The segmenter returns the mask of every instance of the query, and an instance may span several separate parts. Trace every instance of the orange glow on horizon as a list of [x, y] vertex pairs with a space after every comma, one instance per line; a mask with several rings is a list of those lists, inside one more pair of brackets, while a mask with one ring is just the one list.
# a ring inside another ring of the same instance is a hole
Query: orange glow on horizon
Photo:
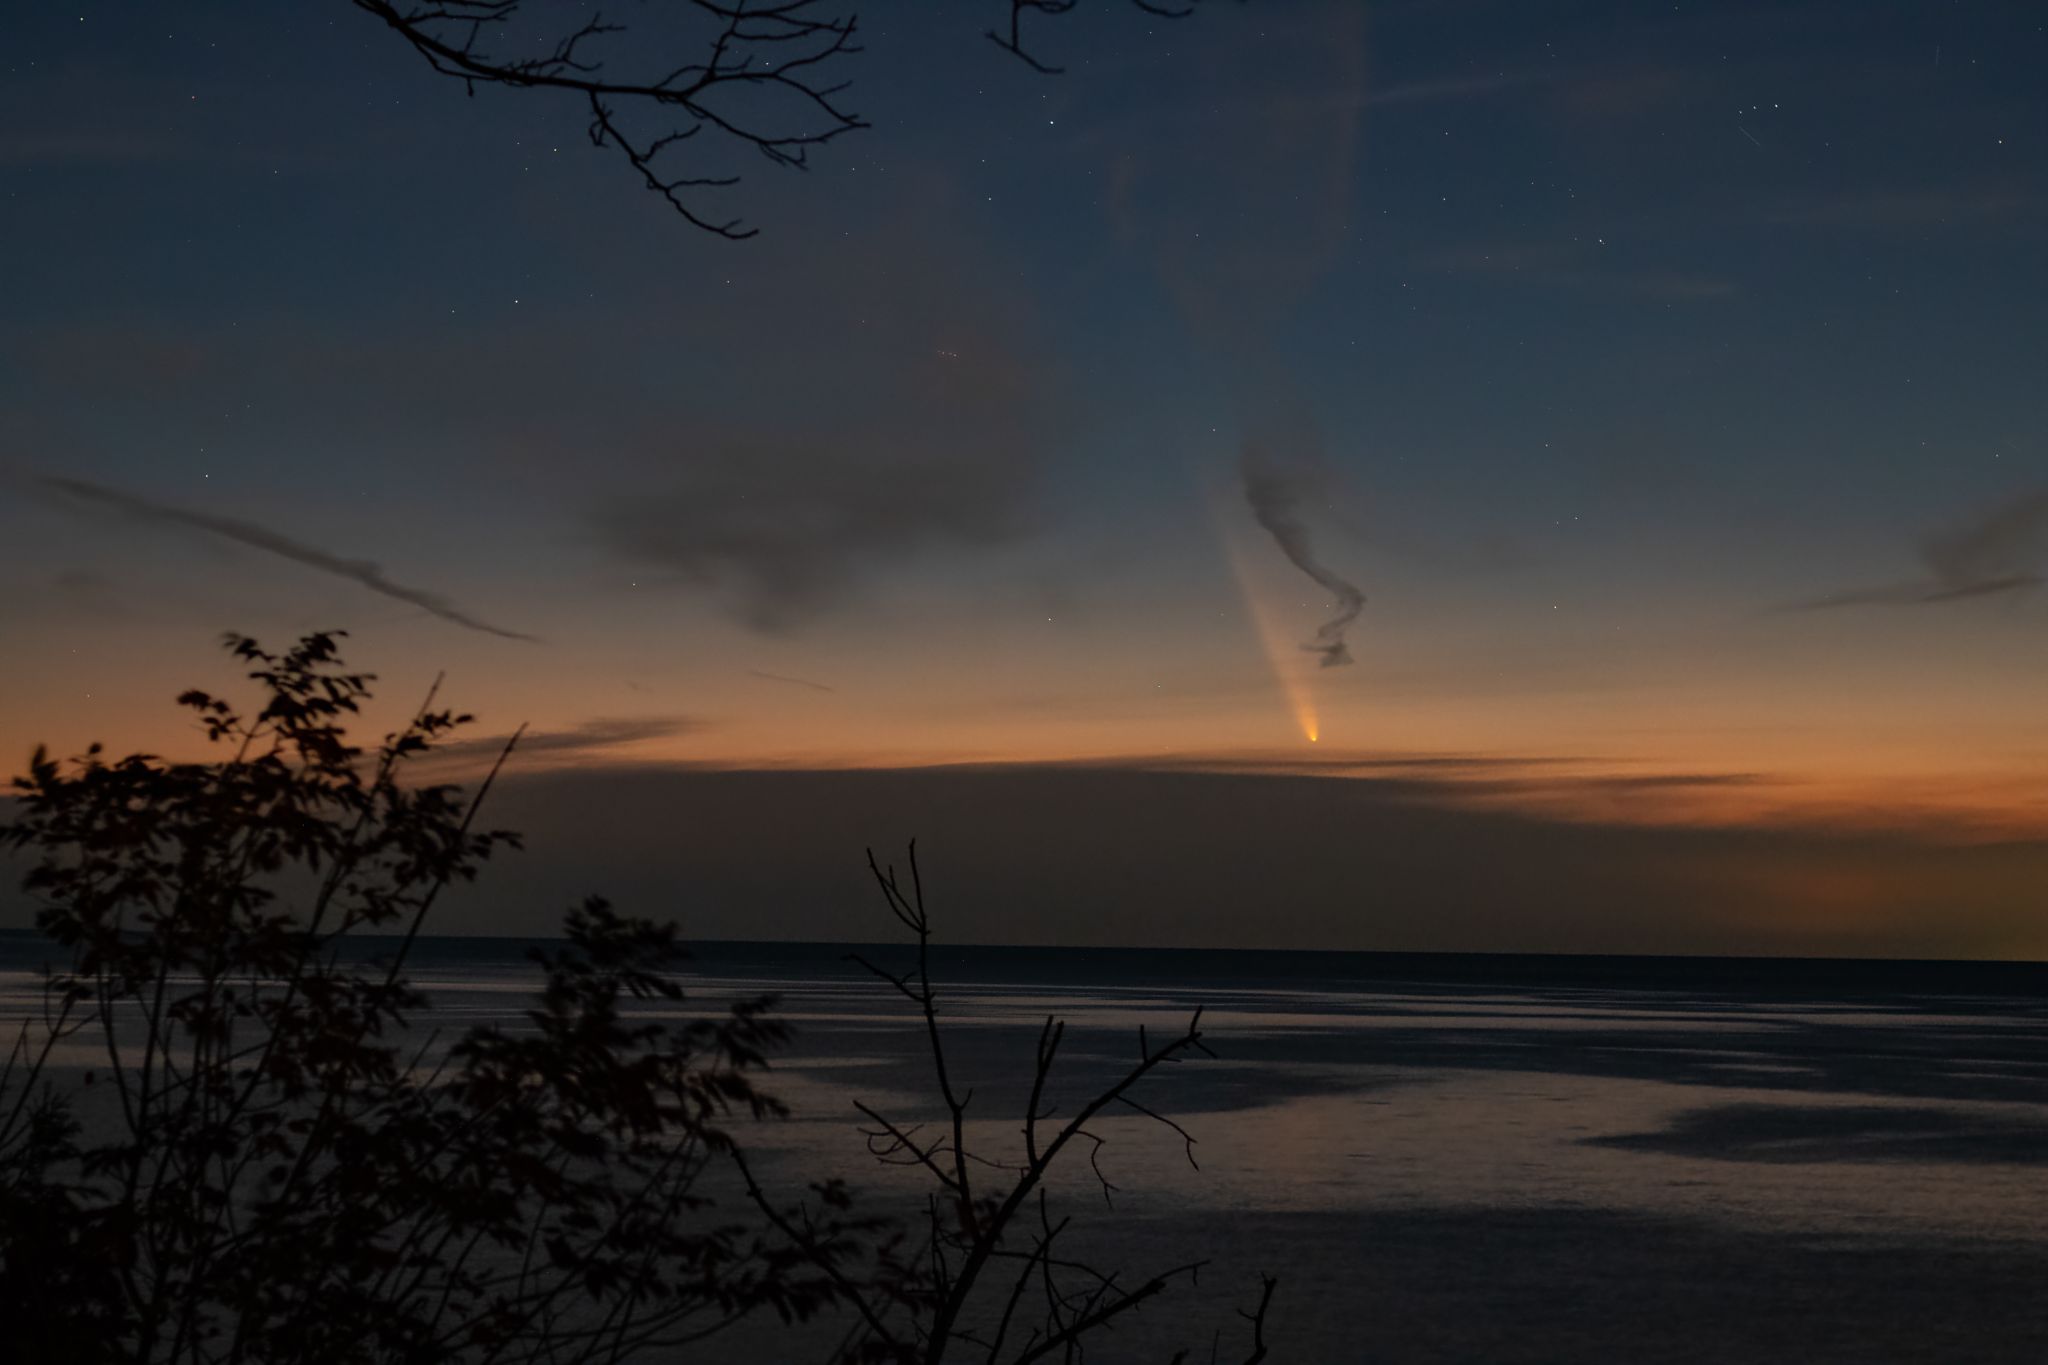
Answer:
[[[1903, 654], [1889, 671], [1837, 663], [1777, 618], [1746, 626], [1753, 649], [1710, 652], [1647, 639], [1579, 672], [1560, 664], [1590, 636], [1561, 634], [1523, 678], [1494, 638], [1392, 608], [1373, 620], [1371, 652], [1354, 668], [1324, 671], [1301, 645], [1312, 627], [1311, 588], [1226, 504], [1212, 522], [1243, 601], [1252, 644], [1225, 595], [1159, 636], [1150, 657], [1100, 663], [1110, 629], [964, 649], [965, 634], [884, 659], [857, 637], [822, 627], [801, 645], [760, 641], [715, 619], [695, 624], [689, 647], [581, 660], [403, 621], [349, 640], [349, 664], [381, 677], [375, 705], [350, 729], [368, 742], [406, 720], [438, 666], [450, 670], [446, 695], [481, 718], [432, 775], [458, 781], [476, 777], [517, 722], [533, 723], [507, 774], [513, 779], [570, 769], [674, 765], [716, 770], [839, 770], [1047, 764], [1402, 779], [1403, 798], [1593, 825], [1694, 829], [1800, 829], [1956, 844], [2048, 840], [2048, 735], [2029, 670], [1981, 667], [1966, 704], [1939, 705], [1954, 652]], [[200, 685], [245, 703], [252, 695], [210, 636], [167, 624], [142, 637], [82, 629], [75, 649], [46, 653], [16, 680], [0, 729], [12, 776], [39, 742], [67, 757], [91, 742], [183, 760], [217, 756], [190, 715], [170, 702], [183, 686]], [[754, 662], [828, 682], [829, 689], [764, 682], [743, 670]]]

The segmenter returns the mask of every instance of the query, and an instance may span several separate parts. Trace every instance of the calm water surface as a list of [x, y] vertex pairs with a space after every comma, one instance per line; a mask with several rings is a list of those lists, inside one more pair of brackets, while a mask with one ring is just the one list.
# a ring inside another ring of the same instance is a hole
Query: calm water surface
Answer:
[[[1134, 1272], [1210, 1256], [1200, 1285], [1108, 1338], [1090, 1360], [1165, 1360], [1182, 1344], [1206, 1360], [1211, 1329], [1255, 1295], [1260, 1270], [1281, 1276], [1272, 1319], [1273, 1360], [1400, 1362], [2045, 1361], [2048, 1350], [2048, 968], [2013, 966], [979, 949], [943, 953], [937, 963], [957, 1080], [976, 1089], [974, 1146], [1000, 1156], [1016, 1146], [1034, 1038], [1048, 1012], [1070, 1024], [1056, 1098], [1065, 1108], [1135, 1055], [1139, 1025], [1158, 1038], [1200, 1004], [1218, 1058], [1171, 1068], [1144, 1100], [1181, 1118], [1198, 1140], [1192, 1169], [1177, 1138], [1133, 1114], [1099, 1121], [1103, 1170], [1118, 1187], [1112, 1213], [1091, 1181], [1069, 1181], [1058, 1194], [1104, 1250]], [[886, 1200], [914, 1196], [915, 1182], [865, 1155], [856, 1098], [906, 1123], [937, 1118], [921, 1032], [901, 1001], [827, 947], [723, 944], [699, 947], [691, 1006], [770, 992], [799, 1032], [772, 1085], [796, 1116], [749, 1132], [771, 1184], [841, 1173]], [[511, 944], [452, 940], [427, 944], [416, 974], [448, 1022], [515, 1016], [532, 978]], [[707, 1361], [772, 1359], [758, 1339], [690, 1357]], [[901, 950], [864, 949], [900, 966]]]

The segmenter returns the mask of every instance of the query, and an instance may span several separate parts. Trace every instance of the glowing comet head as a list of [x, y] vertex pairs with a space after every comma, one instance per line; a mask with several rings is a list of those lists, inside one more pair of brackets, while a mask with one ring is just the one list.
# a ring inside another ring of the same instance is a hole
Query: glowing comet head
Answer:
[[1282, 675], [1282, 685], [1297, 724], [1306, 740], [1312, 744], [1320, 741], [1320, 720], [1306, 679], [1298, 677], [1289, 678]]
[[1305, 739], [1312, 744], [1320, 741], [1320, 721], [1308, 675], [1296, 654], [1290, 653], [1287, 641], [1271, 621], [1253, 604], [1252, 611], [1257, 620], [1267, 656], [1277, 682], [1297, 725]]

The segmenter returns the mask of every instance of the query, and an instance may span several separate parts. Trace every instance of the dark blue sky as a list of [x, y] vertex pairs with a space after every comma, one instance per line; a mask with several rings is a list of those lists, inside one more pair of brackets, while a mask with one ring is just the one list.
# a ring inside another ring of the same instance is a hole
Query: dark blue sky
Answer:
[[[1313, 732], [1351, 752], [1464, 755], [1756, 783], [1737, 804], [1687, 788], [1657, 819], [1714, 823], [1782, 818], [2038, 831], [2048, 736], [2035, 685], [2048, 658], [2034, 582], [2048, 561], [2048, 386], [2040, 381], [2048, 289], [2048, 10], [2030, 3], [1243, 3], [1170, 24], [1103, 0], [1035, 30], [1062, 77], [1037, 76], [981, 38], [1002, 5], [868, 3], [846, 103], [872, 122], [793, 171], [708, 149], [705, 168], [745, 174], [718, 201], [762, 231], [734, 244], [691, 230], [586, 134], [574, 99], [485, 88], [469, 99], [366, 13], [332, 3], [32, 6], [0, 20], [0, 243], [11, 266], [0, 324], [0, 624], [21, 667], [3, 738], [163, 744], [161, 697], [206, 674], [212, 632], [348, 625], [387, 675], [447, 665], [472, 707], [568, 735], [617, 722], [599, 756], [807, 766], [1274, 752]], [[1304, 676], [1292, 651], [1329, 609], [1247, 516], [1233, 471], [1251, 441], [1292, 471], [1322, 559], [1366, 591], [1350, 668]], [[364, 584], [374, 574], [539, 645], [485, 633]], [[656, 59], [684, 35], [643, 29], [615, 60]], [[1543, 791], [1578, 816], [1607, 798]], [[533, 3], [552, 28], [587, 11]]]

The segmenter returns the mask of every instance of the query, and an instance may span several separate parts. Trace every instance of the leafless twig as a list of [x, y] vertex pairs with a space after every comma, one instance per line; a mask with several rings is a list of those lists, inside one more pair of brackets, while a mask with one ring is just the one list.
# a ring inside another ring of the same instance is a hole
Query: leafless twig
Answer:
[[[1141, 1027], [1136, 1058], [1055, 1126], [1050, 1096], [1066, 1025], [1049, 1015], [1038, 1034], [1021, 1128], [1022, 1160], [985, 1156], [969, 1149], [966, 1126], [974, 1092], [959, 1089], [949, 1061], [931, 969], [932, 926], [914, 842], [903, 873], [868, 854], [869, 869], [892, 916], [915, 940], [915, 961], [904, 971], [892, 971], [859, 954], [850, 959], [917, 1008], [944, 1117], [935, 1133], [922, 1124], [897, 1122], [866, 1102], [856, 1103], [870, 1154], [885, 1164], [922, 1169], [936, 1184], [925, 1214], [928, 1230], [920, 1256], [897, 1267], [910, 1280], [860, 1304], [875, 1316], [871, 1337], [890, 1360], [940, 1365], [952, 1349], [971, 1347], [992, 1365], [1079, 1358], [1084, 1341], [1201, 1270], [1202, 1261], [1175, 1265], [1135, 1282], [1080, 1255], [1054, 1249], [1072, 1220], [1053, 1216], [1046, 1182], [1068, 1147], [1085, 1142], [1090, 1168], [1107, 1204], [1117, 1188], [1100, 1165], [1106, 1138], [1090, 1125], [1114, 1106], [1162, 1124], [1179, 1137], [1192, 1167], [1195, 1139], [1185, 1126], [1133, 1094], [1158, 1068], [1191, 1054], [1209, 1055], [1197, 1008], [1180, 1031], [1159, 1042]], [[1255, 1360], [1264, 1358], [1263, 1323], [1273, 1287], [1270, 1279], [1256, 1313], [1244, 1314], [1253, 1327]], [[984, 1285], [987, 1270], [999, 1261], [1017, 1267], [1000, 1285]], [[749, 1195], [773, 1218], [772, 1209], [749, 1176]], [[1036, 1228], [1027, 1232], [1023, 1212], [1035, 1204]], [[896, 1316], [882, 1323], [884, 1302], [897, 1305]], [[777, 1223], [799, 1246], [801, 1233]]]
[[601, 11], [553, 40], [528, 29], [525, 0], [351, 0], [394, 30], [439, 73], [462, 81], [472, 95], [478, 85], [551, 90], [581, 98], [589, 114], [588, 134], [594, 146], [612, 146], [675, 211], [696, 227], [733, 240], [756, 235], [740, 218], [710, 215], [700, 207], [712, 192], [738, 184], [738, 176], [672, 172], [669, 154], [707, 132], [731, 147], [750, 148], [779, 166], [803, 169], [812, 150], [867, 124], [841, 101], [848, 85], [825, 74], [840, 58], [858, 52], [855, 15], [805, 0], [688, 0], [682, 11], [698, 19], [698, 50], [691, 58], [647, 74], [619, 75], [610, 63], [617, 51], [630, 48], [627, 25], [606, 22]]
[[[1061, 75], [1065, 68], [1051, 64], [1034, 53], [1025, 41], [1024, 26], [1027, 15], [1054, 17], [1066, 15], [1077, 7], [1079, 0], [1009, 0], [1008, 22], [1002, 30], [990, 29], [986, 37], [1042, 75]], [[1195, 13], [1200, 0], [1186, 0], [1180, 4], [1162, 3], [1158, 0], [1129, 0], [1135, 8], [1154, 17], [1166, 19], [1184, 19]]]
[[[593, 146], [612, 148], [669, 207], [695, 227], [734, 241], [756, 236], [757, 228], [705, 206], [741, 181], [737, 172], [710, 170], [719, 149], [756, 152], [778, 166], [804, 170], [813, 151], [869, 124], [845, 102], [851, 81], [839, 75], [845, 60], [863, 50], [855, 40], [859, 19], [846, 0], [679, 0], [665, 15], [691, 53], [626, 68], [621, 59], [671, 42], [668, 32], [650, 36], [646, 17], [636, 24], [609, 21], [600, 9], [559, 24], [549, 22], [562, 5], [542, 0], [350, 0], [404, 40], [435, 72], [459, 81], [472, 96], [480, 85], [555, 92], [581, 102]], [[1026, 42], [1025, 18], [1066, 16], [1080, 0], [1008, 0], [1007, 23], [988, 32], [989, 39], [1040, 74], [1062, 72]], [[1128, 0], [1139, 10], [1161, 19], [1185, 18], [1201, 1]]]

